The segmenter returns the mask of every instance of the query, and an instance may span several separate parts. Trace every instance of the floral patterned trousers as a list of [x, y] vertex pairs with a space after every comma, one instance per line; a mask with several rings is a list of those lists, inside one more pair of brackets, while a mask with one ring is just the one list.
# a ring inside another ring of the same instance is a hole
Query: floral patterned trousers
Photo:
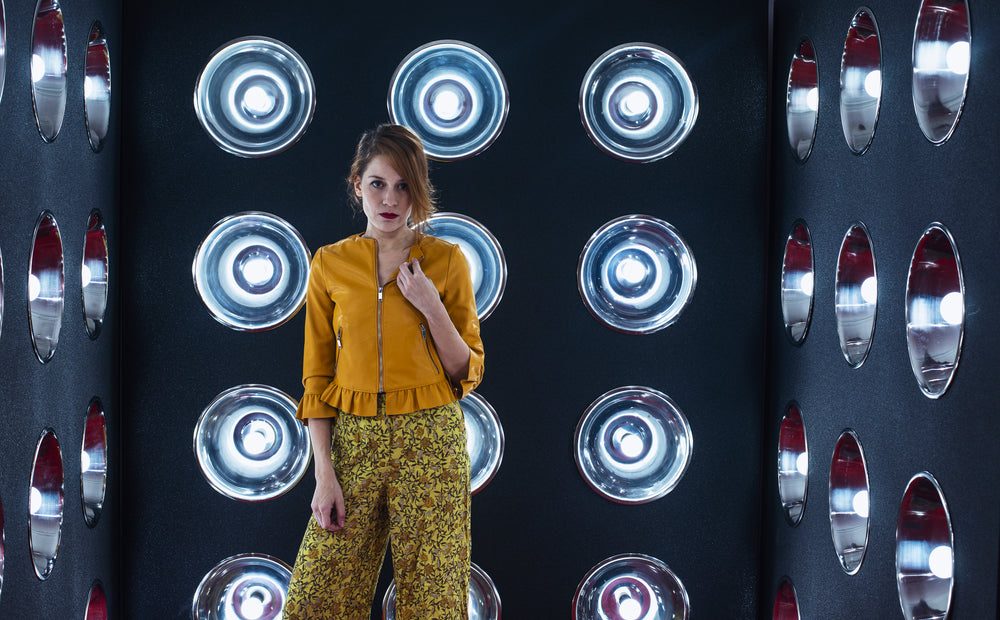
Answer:
[[285, 620], [368, 620], [386, 545], [390, 540], [396, 592], [396, 620], [466, 620], [468, 616], [468, 586], [470, 570], [470, 477], [464, 418], [458, 402], [403, 415], [386, 416], [381, 398], [377, 416], [363, 417], [342, 413], [336, 423], [331, 457], [345, 497], [346, 514], [345, 527], [335, 532], [323, 530], [311, 516], [294, 566], [283, 615]]

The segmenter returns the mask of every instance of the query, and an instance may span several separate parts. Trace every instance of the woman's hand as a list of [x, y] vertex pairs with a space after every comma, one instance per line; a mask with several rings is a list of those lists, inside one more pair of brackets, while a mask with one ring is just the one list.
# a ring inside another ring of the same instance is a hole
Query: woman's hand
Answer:
[[405, 262], [400, 265], [397, 277], [397, 283], [404, 297], [419, 311], [428, 318], [444, 309], [438, 292], [433, 282], [422, 272], [419, 259], [409, 262]]
[[344, 528], [345, 518], [345, 504], [342, 489], [335, 475], [331, 477], [325, 477], [317, 480], [316, 487], [311, 505], [312, 512], [317, 522], [321, 528], [331, 531], [336, 531]]

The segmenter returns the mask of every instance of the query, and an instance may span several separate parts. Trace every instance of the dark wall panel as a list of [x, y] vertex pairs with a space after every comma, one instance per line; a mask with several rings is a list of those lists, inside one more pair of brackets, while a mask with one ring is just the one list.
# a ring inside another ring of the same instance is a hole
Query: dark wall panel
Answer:
[[[935, 147], [924, 138], [916, 122], [911, 95], [911, 48], [919, 2], [870, 3], [881, 32], [883, 60], [883, 104], [872, 147], [864, 156], [853, 155], [844, 141], [839, 114], [840, 53], [857, 4], [840, 1], [823, 3], [774, 2], [774, 72], [772, 127], [774, 198], [768, 271], [771, 308], [767, 318], [770, 351], [764, 479], [766, 540], [761, 615], [768, 616], [779, 579], [787, 574], [797, 587], [802, 617], [900, 617], [894, 567], [896, 517], [909, 477], [926, 469], [938, 479], [951, 510], [955, 537], [955, 588], [952, 619], [996, 617], [997, 606], [998, 511], [1000, 486], [995, 466], [997, 418], [989, 413], [997, 395], [995, 377], [1000, 340], [994, 327], [1000, 292], [996, 278], [998, 218], [996, 206], [998, 154], [994, 144], [1000, 121], [995, 111], [1000, 11], [988, 2], [971, 2], [972, 54], [968, 99], [955, 133], [945, 145]], [[953, 232], [964, 268], [967, 322], [960, 366], [949, 391], [937, 401], [923, 397], [911, 372], [906, 351], [904, 296], [910, 258], [923, 229], [938, 220]], [[858, 218], [868, 226], [873, 242], [879, 281], [877, 322], [870, 356], [860, 369], [851, 369], [840, 354], [834, 317], [833, 290], [840, 241], [848, 228]], [[866, 559], [857, 575], [848, 577], [840, 568], [831, 541], [827, 489], [834, 444], [843, 429], [857, 430], [868, 461], [871, 489], [871, 529]], [[777, 301], [782, 247], [794, 219], [805, 218], [812, 232], [816, 261], [815, 307], [810, 332], [801, 348], [792, 346], [784, 336]], [[818, 55], [820, 88], [819, 126], [814, 150], [805, 165], [795, 162], [785, 134], [784, 91], [792, 53], [802, 36], [811, 37]], [[801, 405], [810, 451], [809, 497], [801, 525], [790, 528], [780, 514], [776, 490], [777, 430], [786, 403], [794, 398]]]
[[[312, 475], [287, 495], [264, 504], [240, 504], [215, 493], [203, 480], [191, 448], [192, 430], [201, 411], [219, 392], [241, 383], [266, 383], [299, 397], [303, 315], [274, 331], [256, 334], [234, 332], [212, 320], [195, 293], [189, 270], [195, 249], [216, 220], [239, 211], [263, 209], [296, 225], [312, 250], [363, 228], [347, 211], [342, 179], [359, 132], [386, 119], [385, 98], [392, 71], [409, 51], [430, 40], [457, 37], [492, 54], [506, 75], [512, 99], [509, 121], [495, 145], [472, 160], [432, 166], [444, 210], [469, 214], [490, 229], [504, 246], [509, 266], [509, 284], [497, 311], [483, 323], [488, 369], [479, 393], [497, 409], [507, 433], [507, 450], [498, 476], [473, 501], [473, 560], [493, 577], [508, 618], [566, 618], [576, 585], [591, 567], [612, 554], [635, 551], [662, 558], [686, 583], [697, 616], [750, 617], [758, 607], [760, 461], [766, 224], [765, 185], [766, 5], [726, 1], [721, 7], [642, 2], [618, 14], [599, 2], [543, 3], [527, 11], [497, 5], [450, 7], [393, 3], [378, 11], [345, 10], [323, 4], [294, 8], [274, 2], [180, 4], [155, 0], [126, 6], [129, 110], [122, 172], [128, 285], [124, 302], [124, 392], [131, 419], [124, 451], [128, 462], [124, 578], [127, 617], [187, 617], [191, 596], [204, 573], [225, 557], [244, 552], [265, 552], [292, 563], [309, 510]], [[309, 64], [317, 82], [318, 106], [312, 125], [300, 143], [276, 157], [248, 161], [221, 152], [201, 130], [190, 103], [196, 78], [214, 48], [250, 33], [271, 36], [291, 45]], [[596, 149], [583, 131], [576, 105], [580, 81], [593, 60], [615, 44], [645, 40], [669, 48], [685, 62], [702, 96], [699, 120], [687, 142], [669, 159], [646, 165], [620, 163]], [[592, 319], [579, 299], [575, 279], [577, 259], [590, 234], [611, 218], [643, 212], [674, 223], [694, 251], [700, 275], [693, 302], [675, 325], [649, 336], [618, 335]], [[572, 454], [573, 431], [586, 406], [612, 387], [644, 384], [669, 394], [686, 413], [694, 432], [694, 458], [688, 473], [671, 495], [645, 506], [622, 506], [596, 496], [577, 473]], [[181, 17], [196, 8], [197, 20]]]
[[[67, 75], [68, 99], [62, 129], [53, 143], [45, 144], [38, 134], [32, 108], [30, 69], [32, 24], [36, 2], [24, 1], [5, 2], [6, 76], [0, 107], [4, 153], [0, 160], [0, 247], [3, 269], [3, 312], [0, 339], [0, 424], [0, 500], [2, 504], [4, 553], [0, 618], [82, 618], [94, 579], [103, 583], [112, 617], [119, 617], [119, 514], [121, 509], [119, 441], [122, 435], [119, 396], [120, 307], [118, 303], [120, 247], [118, 176], [121, 130], [120, 113], [121, 3], [108, 0], [83, 0], [63, 7], [68, 52]], [[51, 362], [42, 366], [35, 357], [29, 337], [27, 306], [28, 267], [33, 229], [41, 210], [51, 210], [59, 224], [64, 252], [65, 302], [58, 345]], [[52, 572], [44, 583], [33, 573], [28, 530], [30, 474], [36, 445], [44, 428], [51, 428], [59, 439], [64, 467], [64, 495], [62, 541]], [[112, 117], [107, 141], [101, 153], [92, 153], [85, 128], [83, 98], [84, 57], [93, 20], [100, 20], [107, 33], [112, 65]], [[81, 266], [88, 216], [95, 207], [102, 211], [108, 236], [110, 256], [110, 290], [105, 325], [97, 340], [90, 341], [84, 325], [81, 298]], [[109, 474], [105, 507], [94, 529], [85, 526], [81, 501], [81, 449], [87, 406], [94, 395], [102, 399], [107, 420]]]

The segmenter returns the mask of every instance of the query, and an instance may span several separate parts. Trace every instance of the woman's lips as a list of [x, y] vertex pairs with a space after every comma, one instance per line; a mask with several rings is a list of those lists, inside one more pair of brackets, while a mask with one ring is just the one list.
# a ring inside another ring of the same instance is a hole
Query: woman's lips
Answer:
[[397, 218], [398, 214], [388, 212], [384, 212], [379, 214], [383, 218], [392, 220]]

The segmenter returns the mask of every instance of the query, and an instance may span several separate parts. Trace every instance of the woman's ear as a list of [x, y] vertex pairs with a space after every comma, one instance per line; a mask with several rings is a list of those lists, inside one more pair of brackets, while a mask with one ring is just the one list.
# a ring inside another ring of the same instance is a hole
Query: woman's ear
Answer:
[[356, 196], [360, 198], [362, 196], [361, 185], [361, 179], [360, 175], [355, 175], [353, 183], [354, 183], [354, 189]]

